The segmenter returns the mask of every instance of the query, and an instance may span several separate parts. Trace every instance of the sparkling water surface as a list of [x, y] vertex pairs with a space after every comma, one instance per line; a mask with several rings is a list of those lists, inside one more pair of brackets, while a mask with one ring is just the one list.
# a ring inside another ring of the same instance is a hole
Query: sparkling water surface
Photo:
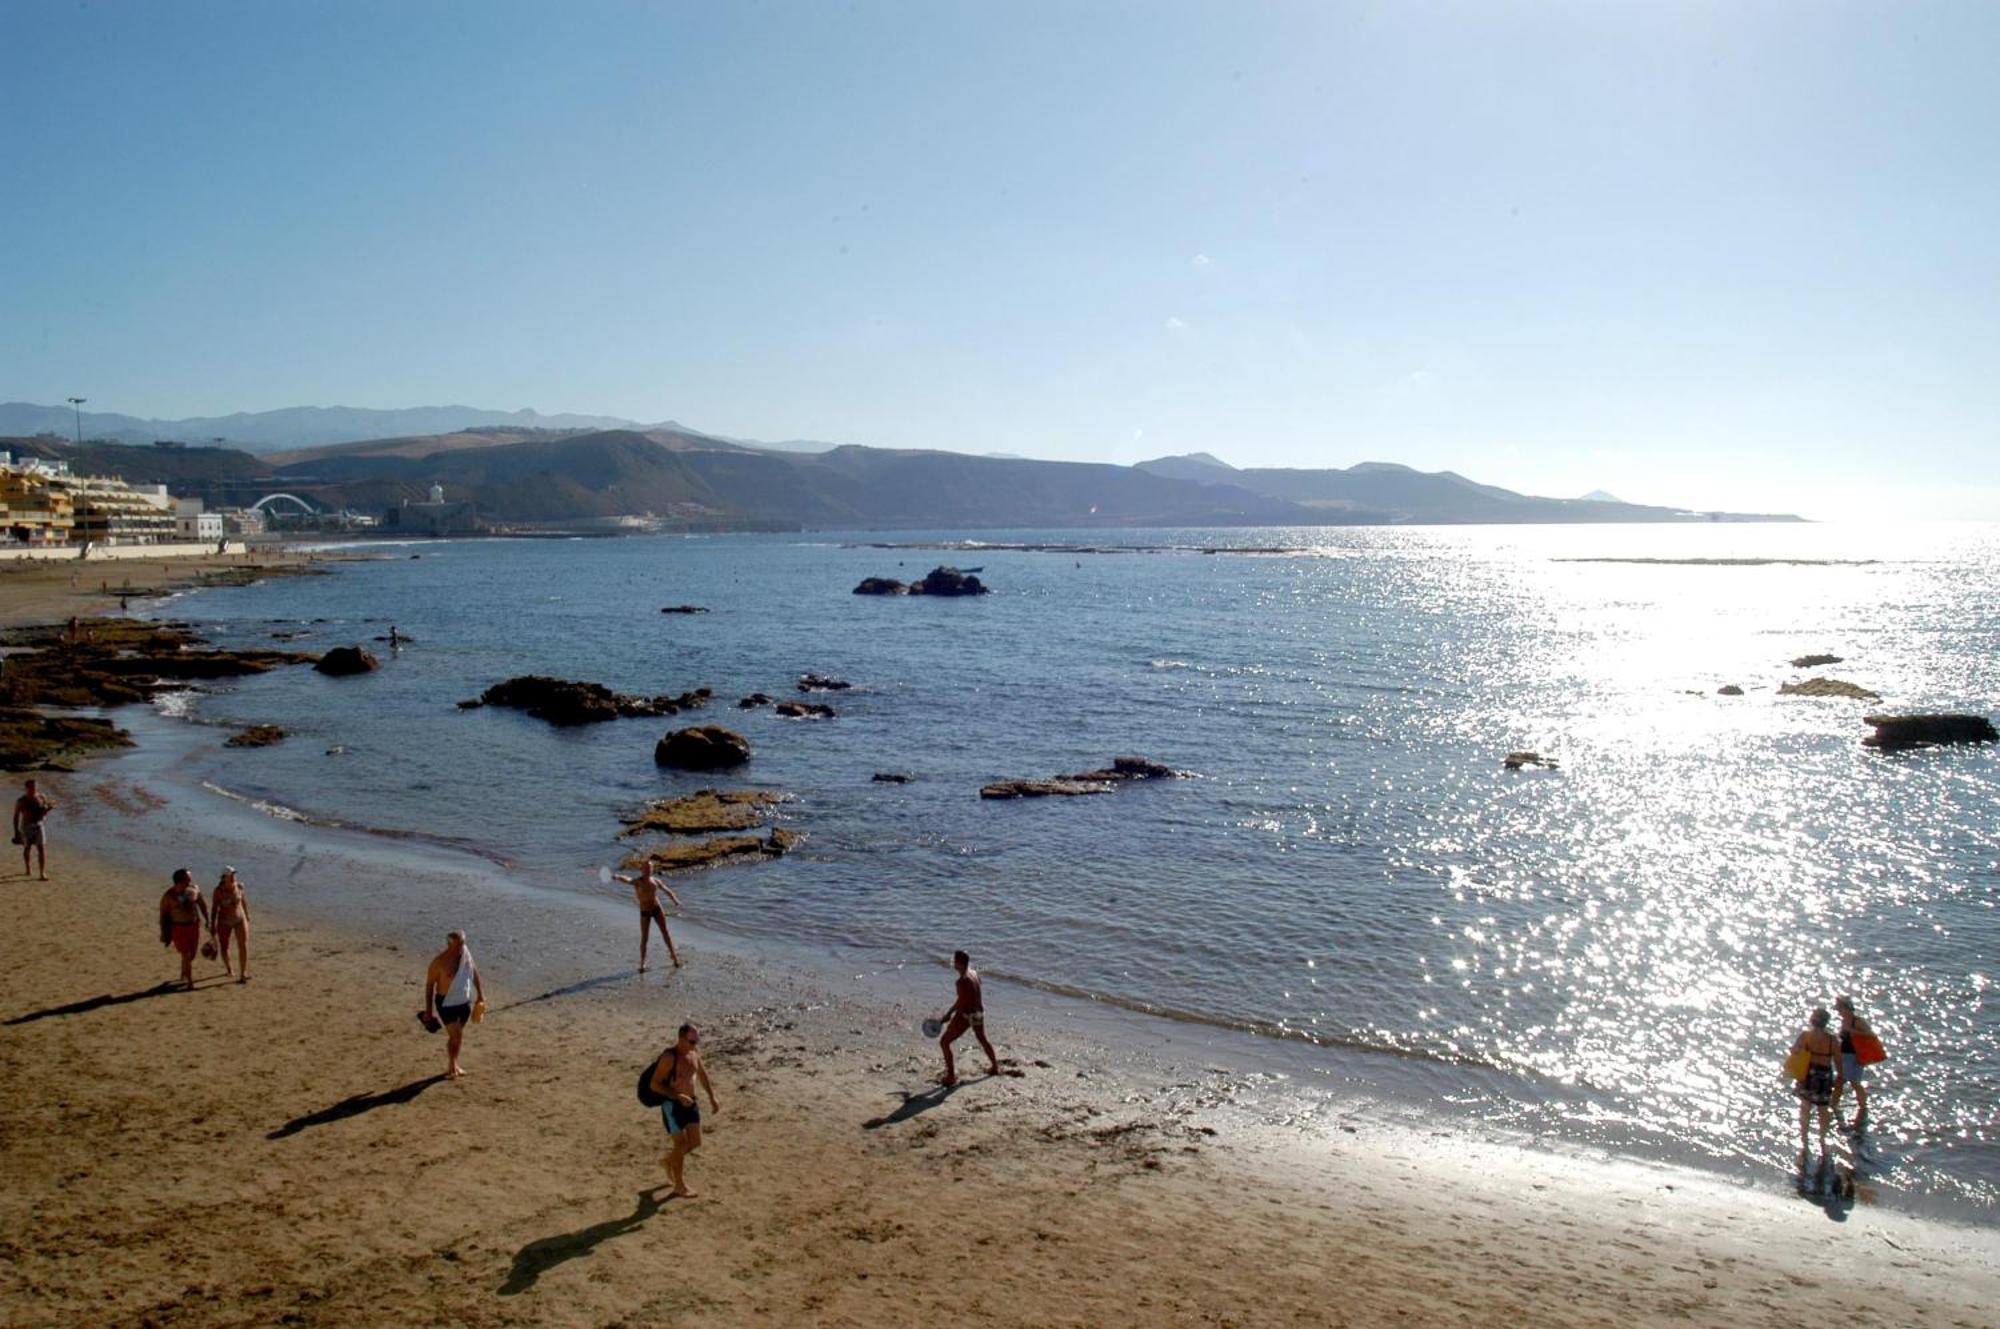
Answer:
[[[1884, 755], [1861, 748], [1864, 713], [1933, 709], [2000, 713], [2000, 529], [1757, 526], [1004, 533], [986, 540], [1269, 547], [1277, 553], [933, 551], [859, 546], [963, 534], [446, 542], [396, 548], [330, 576], [178, 597], [161, 608], [234, 643], [301, 629], [303, 649], [369, 640], [393, 623], [415, 643], [360, 679], [281, 670], [200, 699], [203, 720], [284, 723], [300, 735], [274, 749], [214, 751], [201, 772], [218, 787], [356, 825], [429, 835], [510, 861], [524, 880], [553, 891], [600, 892], [594, 867], [619, 853], [619, 812], [718, 782], [786, 790], [785, 823], [808, 834], [792, 858], [693, 875], [676, 886], [704, 922], [792, 941], [927, 956], [965, 944], [997, 975], [1108, 1000], [1323, 1045], [1373, 1049], [1428, 1068], [1438, 1097], [1508, 1127], [1619, 1146], [1668, 1144], [1737, 1167], [1790, 1159], [1796, 1122], [1775, 1068], [1809, 1008], [1850, 992], [1890, 1047], [1863, 1156], [1879, 1186], [1981, 1215], [2000, 1213], [2000, 1051], [1988, 997], [2000, 951], [1995, 902], [2000, 753], [1991, 746]], [[756, 759], [723, 780], [658, 770], [651, 746], [674, 721], [633, 720], [563, 731], [508, 711], [454, 709], [495, 680], [535, 671], [652, 694], [712, 686], [716, 703], [695, 718], [745, 733]], [[1167, 761], [1191, 777], [1070, 800], [981, 801], [985, 781], [1086, 770], [1127, 752]], [[917, 577], [938, 562], [981, 566], [995, 593], [973, 601], [853, 597], [861, 576]], [[733, 705], [753, 690], [787, 696], [807, 670], [852, 680], [833, 721], [793, 722]], [[1780, 697], [1779, 683], [1819, 673], [1878, 690], [1881, 702]], [[1558, 760], [1556, 770], [1503, 771], [1501, 756], [1524, 747]], [[1825, 650], [1841, 664], [1795, 671], [1788, 659]], [[872, 784], [874, 771], [909, 773], [909, 785]]]

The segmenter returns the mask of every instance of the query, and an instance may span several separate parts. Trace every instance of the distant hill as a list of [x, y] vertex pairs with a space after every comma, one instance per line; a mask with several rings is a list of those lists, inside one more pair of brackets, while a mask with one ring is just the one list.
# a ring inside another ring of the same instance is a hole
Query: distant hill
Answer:
[[[164, 439], [207, 444], [220, 437], [230, 446], [260, 452], [399, 436], [443, 434], [461, 430], [494, 427], [591, 431], [633, 426], [634, 422], [615, 417], [564, 414], [544, 415], [532, 410], [498, 411], [456, 405], [386, 410], [334, 406], [286, 408], [262, 412], [174, 420], [148, 419], [114, 413], [82, 412], [81, 427], [85, 438], [142, 444]], [[27, 436], [44, 433], [70, 439], [77, 422], [69, 407], [0, 402], [0, 436]]]
[[679, 428], [570, 431], [505, 427], [385, 438], [258, 456], [237, 449], [11, 441], [22, 453], [69, 458], [76, 470], [168, 484], [175, 494], [201, 496], [212, 504], [246, 503], [280, 490], [332, 507], [376, 512], [425, 497], [431, 484], [442, 484], [452, 499], [470, 499], [488, 520], [511, 525], [559, 525], [637, 516], [704, 526], [924, 529], [1722, 521], [1798, 519], [1690, 512], [1609, 501], [1535, 497], [1476, 482], [1451, 472], [1427, 473], [1390, 463], [1365, 463], [1344, 469], [1234, 468], [1202, 453], [1126, 466], [844, 446], [810, 454], [759, 448]]
[[1595, 489], [1581, 496], [1582, 501], [1621, 503], [1624, 501], [1602, 489]]

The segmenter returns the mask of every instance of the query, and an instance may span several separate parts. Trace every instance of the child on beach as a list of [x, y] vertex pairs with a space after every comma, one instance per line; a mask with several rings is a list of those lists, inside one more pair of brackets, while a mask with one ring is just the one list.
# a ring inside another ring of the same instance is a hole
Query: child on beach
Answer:
[[670, 1150], [661, 1160], [672, 1184], [672, 1195], [691, 1199], [694, 1193], [686, 1188], [684, 1170], [686, 1157], [701, 1146], [701, 1116], [695, 1094], [696, 1082], [707, 1094], [711, 1112], [720, 1110], [698, 1049], [699, 1032], [690, 1022], [679, 1027], [677, 1041], [655, 1063], [651, 1084], [653, 1091], [664, 1098], [661, 1109], [663, 1123], [671, 1141]]

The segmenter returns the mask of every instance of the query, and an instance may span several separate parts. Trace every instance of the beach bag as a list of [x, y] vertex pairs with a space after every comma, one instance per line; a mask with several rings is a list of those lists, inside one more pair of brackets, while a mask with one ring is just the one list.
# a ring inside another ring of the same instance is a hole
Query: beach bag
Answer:
[[1865, 1066], [1876, 1064], [1886, 1060], [1886, 1051], [1878, 1038], [1871, 1032], [1856, 1029], [1852, 1035], [1853, 1054], [1860, 1065]]
[[655, 1091], [652, 1086], [655, 1071], [663, 1058], [671, 1054], [677, 1058], [677, 1053], [675, 1049], [670, 1048], [648, 1063], [641, 1071], [636, 1086], [638, 1100], [640, 1104], [649, 1108], [657, 1108], [667, 1103], [667, 1097]]
[[1785, 1059], [1782, 1070], [1782, 1077], [1796, 1081], [1803, 1079], [1810, 1068], [1811, 1058], [1806, 1048], [1801, 1046], [1794, 1049]]

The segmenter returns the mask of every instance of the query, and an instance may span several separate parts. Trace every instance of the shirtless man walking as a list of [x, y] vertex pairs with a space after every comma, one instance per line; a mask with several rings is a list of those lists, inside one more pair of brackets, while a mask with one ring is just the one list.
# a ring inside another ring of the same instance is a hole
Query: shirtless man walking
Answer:
[[956, 1083], [952, 1044], [970, 1028], [989, 1060], [988, 1075], [1000, 1075], [997, 1056], [985, 1033], [982, 985], [978, 972], [971, 968], [967, 951], [954, 952], [953, 965], [958, 974], [954, 1006], [944, 1015], [945, 1027], [939, 1040], [946, 1068], [941, 1083], [948, 1086]]
[[39, 880], [47, 881], [45, 820], [57, 805], [54, 801], [39, 792], [37, 780], [30, 779], [25, 782], [24, 792], [14, 804], [13, 821], [14, 841], [23, 848], [23, 876], [31, 873], [31, 857], [39, 857]]
[[483, 984], [461, 930], [449, 932], [445, 949], [432, 959], [428, 967], [425, 990], [425, 1014], [442, 1022], [447, 1034], [448, 1078], [456, 1080], [466, 1073], [458, 1060], [465, 1028], [474, 1015], [475, 1006], [484, 1007]]
[[678, 910], [682, 906], [675, 892], [654, 876], [652, 863], [648, 859], [640, 868], [637, 876], [629, 877], [618, 875], [615, 879], [633, 886], [641, 919], [641, 945], [639, 971], [643, 973], [648, 969], [647, 950], [651, 927], [656, 924], [668, 948], [673, 965], [677, 968], [681, 965], [658, 896], [662, 891]]
[[695, 1093], [697, 1080], [709, 1099], [711, 1113], [719, 1110], [708, 1075], [698, 1051], [699, 1033], [692, 1023], [680, 1025], [676, 1044], [660, 1055], [654, 1067], [651, 1088], [665, 1099], [661, 1108], [663, 1123], [671, 1139], [671, 1148], [661, 1161], [670, 1178], [673, 1195], [690, 1199], [695, 1194], [686, 1188], [684, 1173], [685, 1159], [701, 1146], [701, 1117]]
[[162, 896], [159, 907], [162, 944], [172, 945], [179, 953], [181, 965], [180, 984], [190, 990], [194, 985], [192, 966], [204, 928], [209, 925], [208, 905], [188, 868], [175, 870], [170, 887]]

